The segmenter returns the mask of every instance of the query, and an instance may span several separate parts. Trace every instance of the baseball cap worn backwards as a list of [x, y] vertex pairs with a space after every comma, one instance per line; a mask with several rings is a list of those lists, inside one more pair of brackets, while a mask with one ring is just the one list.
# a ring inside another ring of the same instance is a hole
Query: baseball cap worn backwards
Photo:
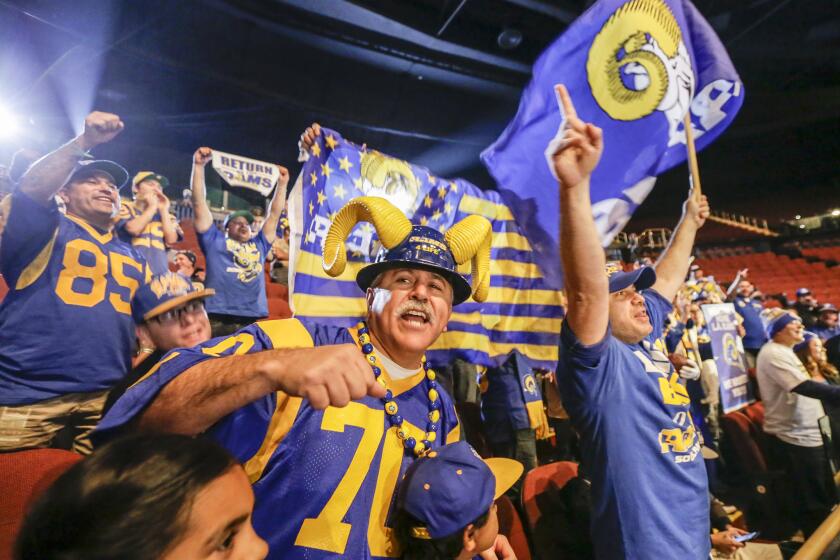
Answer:
[[449, 536], [464, 528], [489, 510], [494, 501], [507, 491], [522, 475], [524, 468], [518, 461], [502, 458], [482, 459], [468, 443], [462, 441], [445, 446], [412, 463], [399, 487], [397, 502], [399, 506], [424, 525], [411, 528], [412, 536], [422, 539], [437, 539]]
[[75, 166], [66, 184], [76, 181], [82, 180], [91, 176], [98, 172], [107, 174], [112, 180], [115, 186], [119, 189], [127, 182], [129, 176], [127, 170], [115, 162], [107, 160], [79, 160]]
[[614, 293], [627, 288], [632, 285], [639, 291], [649, 288], [655, 284], [656, 280], [656, 272], [652, 267], [644, 266], [628, 272], [624, 272], [621, 263], [614, 261], [606, 262], [605, 270], [609, 280], [609, 293]]
[[195, 299], [203, 299], [215, 294], [215, 289], [200, 289], [187, 278], [177, 273], [169, 272], [152, 278], [151, 282], [138, 288], [132, 301], [132, 315], [136, 324], [140, 324], [159, 315]]

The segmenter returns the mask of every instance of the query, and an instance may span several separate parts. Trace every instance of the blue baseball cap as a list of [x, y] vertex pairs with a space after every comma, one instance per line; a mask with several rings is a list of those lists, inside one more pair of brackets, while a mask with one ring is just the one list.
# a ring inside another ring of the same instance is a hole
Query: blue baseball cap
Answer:
[[411, 528], [412, 536], [422, 539], [440, 539], [456, 533], [488, 511], [495, 500], [507, 491], [522, 475], [524, 468], [522, 464], [512, 459], [494, 458], [483, 460], [467, 442], [462, 441], [445, 446], [412, 463], [399, 487], [397, 505], [424, 525]]
[[610, 261], [606, 263], [605, 271], [609, 279], [609, 293], [614, 293], [627, 288], [632, 285], [639, 291], [649, 288], [656, 282], [656, 273], [654, 267], [644, 266], [628, 272], [624, 272], [621, 263], [617, 261]]
[[453, 254], [442, 233], [430, 227], [414, 225], [409, 234], [400, 244], [389, 250], [380, 251], [375, 261], [358, 272], [356, 277], [357, 285], [365, 292], [377, 276], [387, 270], [397, 268], [422, 268], [438, 273], [448, 280], [453, 289], [453, 306], [461, 303], [469, 297], [472, 290], [468, 281], [457, 272], [457, 264]]
[[811, 291], [807, 288], [803, 287], [796, 290], [796, 296], [799, 297], [805, 296], [807, 295], [811, 295]]
[[140, 324], [161, 314], [192, 300], [206, 298], [216, 293], [214, 289], [202, 289], [193, 284], [189, 279], [180, 274], [172, 272], [167, 273], [153, 277], [149, 283], [142, 286], [136, 291], [132, 302], [132, 315], [136, 324]]
[[74, 181], [78, 181], [91, 176], [96, 172], [102, 172], [110, 176], [115, 186], [119, 189], [128, 181], [129, 175], [126, 169], [113, 161], [105, 160], [79, 160], [75, 166], [65, 185], [69, 184]]

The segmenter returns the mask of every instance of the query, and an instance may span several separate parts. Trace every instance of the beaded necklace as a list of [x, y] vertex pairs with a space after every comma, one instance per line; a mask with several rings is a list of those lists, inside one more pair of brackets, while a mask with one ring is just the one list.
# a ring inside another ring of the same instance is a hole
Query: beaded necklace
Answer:
[[391, 391], [386, 385], [384, 380], [381, 376], [382, 372], [369, 335], [369, 331], [366, 323], [362, 321], [357, 325], [358, 331], [358, 338], [362, 352], [370, 365], [376, 379], [386, 390], [385, 396], [382, 400], [390, 425], [396, 428], [396, 434], [406, 449], [411, 450], [418, 457], [425, 456], [431, 449], [431, 442], [436, 440], [440, 417], [440, 402], [437, 390], [436, 374], [428, 365], [424, 356], [422, 360], [428, 391], [429, 404], [428, 421], [424, 438], [419, 442], [409, 435], [403, 427], [403, 418], [398, 412], [398, 406]]

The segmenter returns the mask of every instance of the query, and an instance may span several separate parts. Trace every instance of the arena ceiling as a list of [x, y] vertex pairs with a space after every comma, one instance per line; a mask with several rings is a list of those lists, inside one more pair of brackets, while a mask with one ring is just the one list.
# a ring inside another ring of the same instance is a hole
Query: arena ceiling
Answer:
[[[477, 157], [513, 116], [535, 57], [591, 3], [571, 0], [205, 0], [187, 2], [108, 0], [0, 0], [0, 102], [23, 122], [16, 134], [0, 138], [0, 157], [7, 160], [14, 148], [26, 145], [46, 149], [67, 138], [90, 107], [119, 113], [128, 126], [120, 141], [101, 148], [99, 154], [122, 161], [133, 170], [152, 167], [185, 185], [189, 175], [189, 153], [201, 144], [295, 166], [296, 140], [301, 130], [313, 119], [384, 151], [432, 167], [440, 176], [461, 176], [487, 189], [494, 185]], [[745, 104], [729, 131], [699, 156], [704, 188], [717, 208], [775, 219], [840, 205], [840, 5], [826, 0], [698, 0], [694, 2], [720, 35], [745, 85]], [[687, 185], [685, 167], [664, 174], [628, 229], [672, 223]]]

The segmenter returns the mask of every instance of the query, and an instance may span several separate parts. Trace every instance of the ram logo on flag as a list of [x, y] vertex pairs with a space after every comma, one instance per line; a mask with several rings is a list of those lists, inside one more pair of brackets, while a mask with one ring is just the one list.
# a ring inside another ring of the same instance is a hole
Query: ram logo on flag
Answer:
[[277, 166], [274, 164], [223, 152], [213, 150], [212, 159], [212, 167], [230, 186], [245, 188], [259, 192], [263, 197], [268, 197], [275, 185], [279, 176]]
[[698, 151], [714, 140], [730, 124], [743, 103], [744, 91], [740, 80], [722, 44], [704, 18], [688, 0], [602, 0], [594, 4], [542, 53], [534, 66], [533, 77], [522, 96], [518, 112], [501, 136], [483, 152], [481, 158], [497, 182], [500, 192], [534, 247], [549, 284], [554, 287], [562, 285], [558, 248], [559, 187], [544, 161], [543, 151], [556, 133], [561, 121], [553, 85], [565, 83], [581, 119], [604, 130], [604, 152], [590, 182], [594, 216], [604, 245], [608, 245], [653, 188], [656, 176], [687, 159], [684, 117], [688, 111]]
[[[384, 197], [397, 206], [415, 223], [432, 227], [443, 232], [470, 213], [488, 217], [493, 227], [490, 292], [487, 301], [481, 304], [470, 299], [454, 308], [447, 332], [443, 333], [427, 355], [432, 364], [443, 364], [459, 357], [476, 364], [489, 365], [500, 364], [511, 350], [518, 349], [538, 366], [555, 368], [563, 308], [560, 293], [546, 288], [539, 268], [534, 264], [531, 248], [497, 193], [482, 191], [464, 180], [437, 178], [427, 169], [350, 142], [333, 130], [323, 129], [290, 196], [290, 222], [294, 247], [290, 264], [291, 303], [296, 317], [303, 317], [323, 323], [347, 326], [354, 324], [367, 313], [364, 295], [355, 282], [357, 271], [371, 261], [379, 247], [373, 225], [360, 223], [347, 238], [348, 264], [345, 272], [335, 279], [327, 275], [322, 268], [322, 245], [334, 214], [350, 200], [363, 195]], [[461, 272], [469, 274], [468, 264]]]

